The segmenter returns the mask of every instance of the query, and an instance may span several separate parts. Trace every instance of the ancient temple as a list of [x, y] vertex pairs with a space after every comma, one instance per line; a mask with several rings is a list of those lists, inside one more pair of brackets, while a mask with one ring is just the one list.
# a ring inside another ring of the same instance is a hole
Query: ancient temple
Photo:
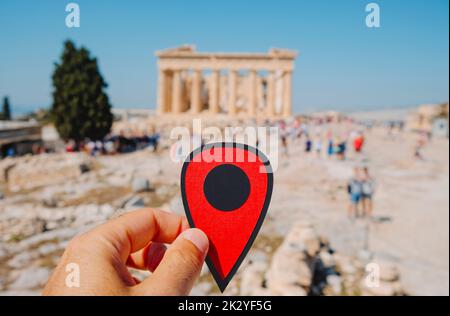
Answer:
[[169, 49], [157, 52], [159, 76], [158, 81], [158, 114], [170, 113], [175, 114], [190, 113], [194, 114], [207, 113], [213, 114], [225, 113], [232, 117], [264, 117], [268, 118], [289, 117], [292, 113], [292, 73], [297, 52], [284, 49], [272, 49], [267, 53], [211, 53], [197, 52], [194, 46], [182, 46], [177, 48]]

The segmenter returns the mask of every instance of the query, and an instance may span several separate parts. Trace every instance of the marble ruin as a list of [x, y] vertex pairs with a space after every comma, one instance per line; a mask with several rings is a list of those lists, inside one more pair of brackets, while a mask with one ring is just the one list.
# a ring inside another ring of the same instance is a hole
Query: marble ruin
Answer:
[[297, 55], [295, 51], [280, 49], [272, 49], [267, 53], [205, 53], [197, 52], [194, 46], [182, 46], [177, 48], [169, 49], [157, 52], [159, 73], [158, 78], [158, 114], [173, 114], [190, 113], [196, 115], [203, 113], [215, 114], [224, 113], [231, 117], [267, 118], [288, 117], [292, 115], [292, 74], [294, 67], [294, 61]]

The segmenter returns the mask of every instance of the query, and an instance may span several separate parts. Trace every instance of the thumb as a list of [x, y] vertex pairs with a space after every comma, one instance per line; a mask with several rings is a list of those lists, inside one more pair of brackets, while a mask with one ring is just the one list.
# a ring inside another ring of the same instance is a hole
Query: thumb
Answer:
[[195, 228], [189, 229], [180, 234], [165, 253], [163, 258], [151, 277], [148, 278], [137, 286], [144, 295], [188, 295], [200, 274], [209, 246], [209, 242], [207, 236], [200, 230]]

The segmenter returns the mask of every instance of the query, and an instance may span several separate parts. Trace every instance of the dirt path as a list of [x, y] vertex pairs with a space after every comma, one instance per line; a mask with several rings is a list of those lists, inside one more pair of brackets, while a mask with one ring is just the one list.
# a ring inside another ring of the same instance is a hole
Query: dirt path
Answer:
[[[412, 156], [415, 136], [407, 134], [388, 139], [383, 131], [373, 131], [367, 138], [367, 144], [364, 157], [350, 157], [347, 161], [341, 162], [324, 158], [318, 159], [312, 154], [307, 156], [298, 145], [291, 146], [289, 157], [280, 158], [280, 166], [275, 175], [275, 187], [270, 214], [271, 220], [265, 229], [275, 231], [279, 234], [285, 234], [294, 221], [301, 220], [312, 221], [321, 233], [328, 237], [332, 243], [339, 251], [355, 255], [368, 243], [369, 249], [378, 258], [396, 263], [400, 269], [406, 290], [412, 294], [435, 295], [448, 295], [449, 281], [449, 208], [448, 140], [434, 140], [424, 151], [426, 161], [416, 161]], [[377, 221], [371, 221], [367, 233], [367, 222], [361, 219], [354, 222], [348, 220], [345, 214], [347, 199], [345, 191], [345, 184], [352, 171], [353, 166], [361, 162], [369, 166], [377, 182], [374, 214]]]

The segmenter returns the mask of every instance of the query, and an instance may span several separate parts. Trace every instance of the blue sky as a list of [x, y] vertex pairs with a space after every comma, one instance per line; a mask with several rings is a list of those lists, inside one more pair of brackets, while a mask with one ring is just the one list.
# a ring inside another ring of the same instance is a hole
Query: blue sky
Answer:
[[264, 52], [273, 47], [289, 48], [299, 51], [293, 82], [294, 111], [299, 112], [323, 109], [374, 109], [395, 106], [408, 106], [423, 103], [449, 101], [449, 67], [449, 2], [445, 0], [394, 0], [374, 1], [381, 7], [381, 29], [368, 29], [365, 23], [365, 6], [372, 1], [349, 0], [317, 0], [313, 1], [287, 0], [225, 0], [219, 1], [187, 0], [154, 0], [148, 1], [78, 0], [81, 12], [81, 27], [69, 29], [65, 25], [65, 5], [72, 1], [0, 0], [0, 96], [9, 95], [14, 111], [36, 106], [47, 106], [51, 104], [51, 73], [61, 53], [63, 41], [69, 38], [86, 47], [99, 59], [101, 71], [109, 85], [107, 91], [114, 107], [155, 107], [157, 77], [155, 51], [184, 44], [195, 44], [200, 51], [235, 51]]

